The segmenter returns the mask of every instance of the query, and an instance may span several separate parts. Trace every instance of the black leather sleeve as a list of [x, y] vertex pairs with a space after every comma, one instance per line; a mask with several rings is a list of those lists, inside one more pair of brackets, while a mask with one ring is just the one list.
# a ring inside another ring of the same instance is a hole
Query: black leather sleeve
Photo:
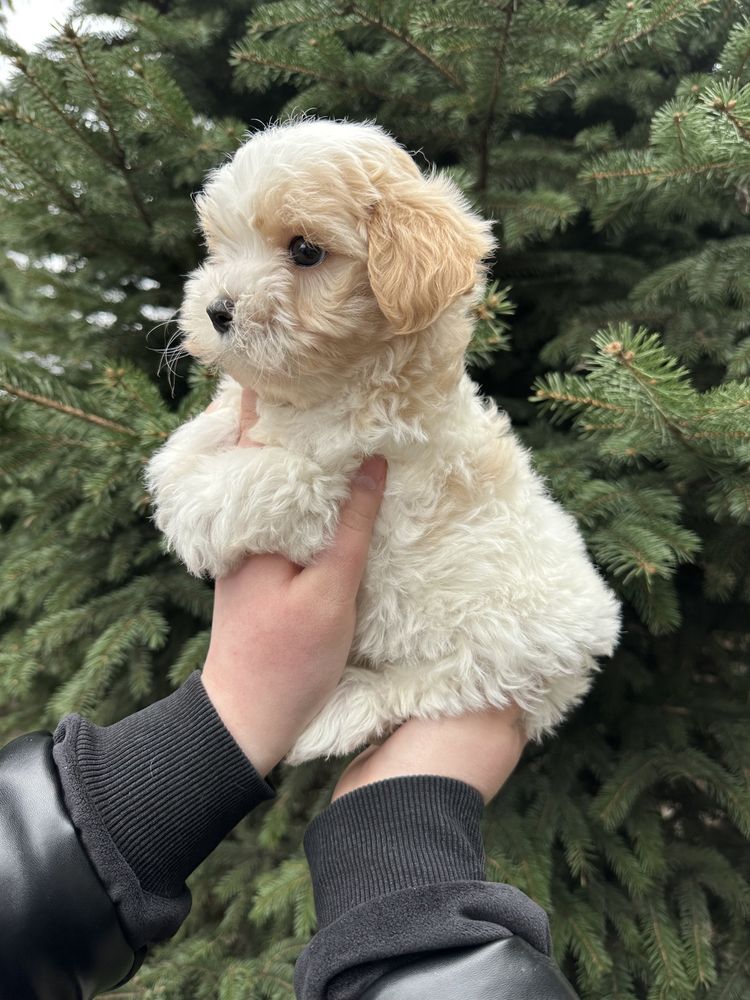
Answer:
[[15, 740], [0, 751], [0, 1000], [87, 1000], [128, 980], [137, 970], [142, 956], [135, 954], [123, 934], [113, 904], [88, 860], [64, 805], [58, 775], [52, 759], [52, 736], [48, 733], [30, 733]]
[[521, 938], [514, 937], [473, 948], [447, 951], [435, 956], [424, 957], [386, 974], [362, 995], [361, 1000], [469, 1000], [577, 1000], [577, 996], [551, 959], [542, 954]]

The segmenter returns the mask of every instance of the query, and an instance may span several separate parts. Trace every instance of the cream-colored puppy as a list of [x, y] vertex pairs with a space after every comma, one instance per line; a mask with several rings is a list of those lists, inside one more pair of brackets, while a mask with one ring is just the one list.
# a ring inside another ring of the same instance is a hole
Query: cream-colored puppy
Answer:
[[[407, 153], [377, 125], [304, 119], [257, 133], [212, 177], [196, 203], [210, 256], [189, 278], [180, 319], [188, 352], [225, 373], [217, 397], [219, 406], [179, 428], [150, 462], [146, 478], [155, 503], [155, 521], [191, 574], [217, 576], [228, 572], [247, 552], [281, 552], [298, 564], [309, 564], [331, 536], [350, 478], [364, 455], [379, 453], [388, 459], [388, 482], [358, 600], [357, 626], [348, 667], [332, 699], [300, 738], [287, 759], [295, 763], [322, 755], [344, 755], [413, 716], [432, 717], [517, 701], [532, 739], [551, 729], [588, 689], [598, 656], [610, 655], [619, 631], [618, 603], [592, 565], [573, 519], [551, 499], [502, 413], [480, 396], [464, 369], [464, 353], [472, 334], [471, 306], [479, 300], [486, 279], [482, 262], [494, 249], [490, 224], [476, 215], [453, 183], [437, 174], [423, 176]], [[257, 390], [259, 419], [251, 434], [265, 448], [235, 448], [242, 386]]]

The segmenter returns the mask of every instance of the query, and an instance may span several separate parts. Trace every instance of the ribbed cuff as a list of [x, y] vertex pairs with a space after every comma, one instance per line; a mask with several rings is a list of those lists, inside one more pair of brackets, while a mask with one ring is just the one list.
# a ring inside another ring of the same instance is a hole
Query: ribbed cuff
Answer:
[[482, 880], [486, 871], [480, 824], [484, 804], [480, 793], [464, 782], [440, 776], [419, 775], [394, 778], [364, 786], [336, 800], [309, 825], [304, 837], [304, 846], [311, 872], [319, 930], [357, 906], [402, 889], [458, 881]]
[[55, 731], [55, 759], [67, 793], [75, 783], [100, 820], [121, 855], [134, 872], [144, 892], [172, 898], [184, 891], [184, 880], [238, 822], [259, 802], [273, 797], [274, 789], [257, 773], [222, 722], [206, 692], [197, 671], [173, 694], [107, 728], [100, 728], [75, 715], [67, 716]]

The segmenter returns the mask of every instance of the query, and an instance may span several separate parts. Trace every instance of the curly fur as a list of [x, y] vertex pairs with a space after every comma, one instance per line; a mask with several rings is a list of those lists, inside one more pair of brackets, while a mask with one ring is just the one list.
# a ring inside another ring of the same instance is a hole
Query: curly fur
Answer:
[[[322, 755], [344, 755], [413, 716], [433, 717], [517, 701], [532, 739], [552, 729], [585, 694], [599, 657], [611, 654], [620, 628], [618, 602], [594, 569], [573, 519], [550, 498], [503, 414], [482, 398], [464, 370], [463, 356], [472, 334], [471, 308], [485, 287], [483, 260], [493, 249], [490, 224], [477, 216], [449, 179], [421, 173], [407, 153], [376, 125], [301, 119], [256, 133], [229, 162], [213, 173], [197, 203], [209, 258], [188, 280], [181, 318], [188, 351], [225, 372], [217, 397], [218, 407], [180, 427], [150, 462], [146, 480], [154, 498], [156, 523], [192, 574], [222, 576], [247, 552], [277, 551], [306, 566], [330, 539], [351, 475], [364, 455], [383, 453], [389, 464], [388, 483], [358, 598], [357, 627], [347, 669], [332, 698], [288, 755], [293, 764]], [[232, 448], [237, 437], [241, 386], [257, 389], [259, 419], [251, 434], [263, 449]], [[298, 269], [288, 257], [288, 244], [298, 234], [327, 249], [328, 257], [316, 267]], [[222, 295], [236, 302], [232, 329], [221, 337], [210, 324], [205, 306]]]

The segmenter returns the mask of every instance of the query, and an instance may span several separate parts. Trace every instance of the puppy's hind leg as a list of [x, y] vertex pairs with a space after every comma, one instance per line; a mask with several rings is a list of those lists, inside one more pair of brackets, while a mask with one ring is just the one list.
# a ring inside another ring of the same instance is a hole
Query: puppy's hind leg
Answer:
[[385, 707], [379, 689], [383, 679], [376, 672], [356, 667], [348, 667], [329, 701], [303, 732], [285, 759], [288, 764], [296, 765], [321, 757], [337, 757], [346, 755], [387, 734], [393, 727], [393, 720], [384, 711]]

